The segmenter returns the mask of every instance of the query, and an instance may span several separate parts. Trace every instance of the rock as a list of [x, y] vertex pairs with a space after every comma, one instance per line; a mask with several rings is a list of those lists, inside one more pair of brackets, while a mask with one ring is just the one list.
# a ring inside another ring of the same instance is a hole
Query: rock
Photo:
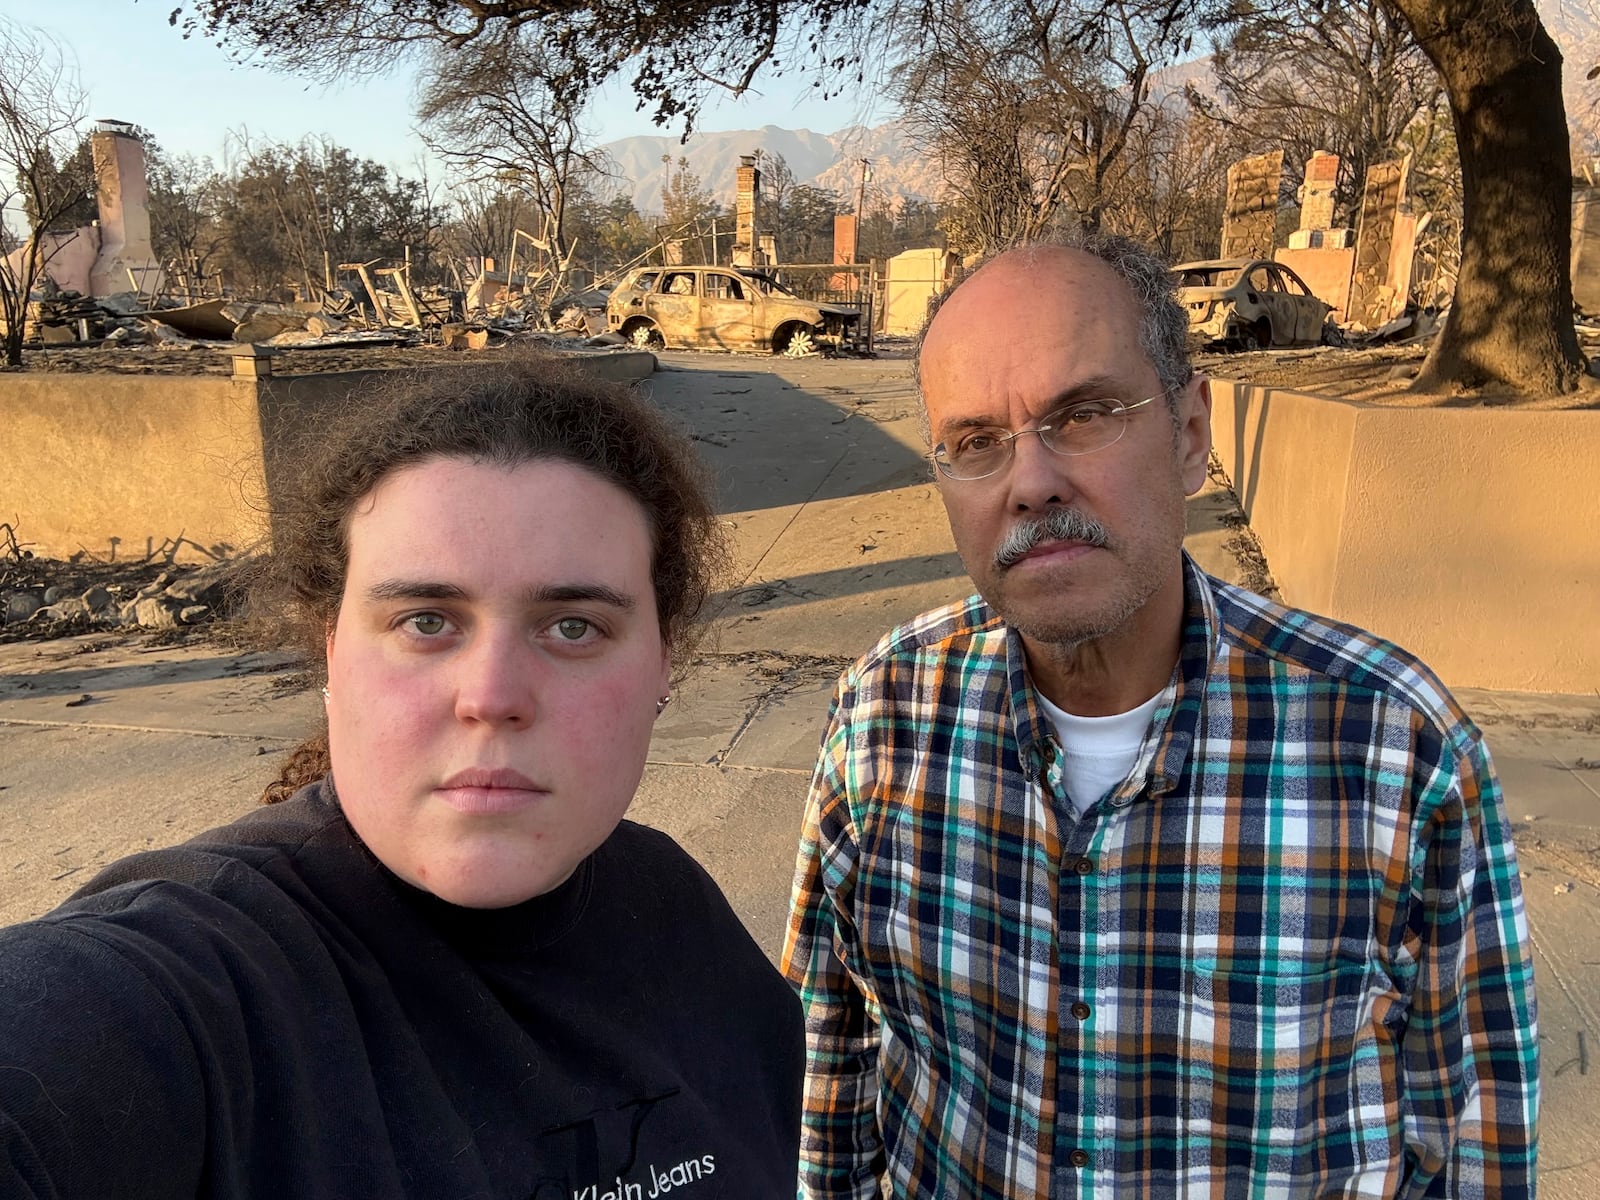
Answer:
[[33, 623], [40, 624], [75, 620], [85, 618], [89, 615], [88, 608], [80, 598], [67, 596], [60, 599], [55, 603], [41, 608], [32, 616]]
[[44, 604], [48, 606], [53, 605], [64, 596], [67, 594], [66, 589], [58, 586], [54, 586], [46, 589], [43, 596]]
[[178, 578], [164, 589], [164, 596], [183, 605], [204, 605], [211, 608], [223, 607], [235, 569], [234, 564], [225, 562], [205, 566]]
[[[164, 570], [156, 579], [140, 588], [136, 594], [136, 598], [143, 599], [161, 595], [167, 591], [168, 587], [180, 578], [179, 572], [172, 570]], [[178, 599], [188, 599], [185, 595]]]
[[29, 620], [43, 605], [41, 599], [32, 592], [13, 592], [5, 595], [4, 615], [6, 623], [10, 624]]
[[185, 625], [194, 624], [204, 619], [211, 610], [208, 605], [198, 604], [183, 607], [178, 613], [178, 623]]
[[71, 344], [77, 341], [76, 331], [71, 325], [59, 324], [40, 324], [37, 329], [41, 342], [45, 345], [56, 345]]
[[177, 628], [179, 623], [176, 611], [160, 598], [144, 598], [135, 601], [134, 612], [135, 623], [142, 628], [155, 629], [168, 629]]
[[89, 612], [96, 614], [103, 612], [112, 604], [113, 598], [108, 589], [101, 585], [96, 584], [92, 586], [81, 595], [80, 599]]

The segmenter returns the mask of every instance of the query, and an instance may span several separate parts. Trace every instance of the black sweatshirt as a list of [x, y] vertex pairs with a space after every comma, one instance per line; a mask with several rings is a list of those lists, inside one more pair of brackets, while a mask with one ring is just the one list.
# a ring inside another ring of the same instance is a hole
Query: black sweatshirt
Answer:
[[432, 1200], [753, 1200], [795, 1196], [803, 1042], [799, 1003], [745, 931], [710, 877], [665, 835], [626, 822], [556, 891], [507, 910], [470, 910], [449, 905], [398, 880], [362, 846], [325, 783], [181, 846], [121, 860], [47, 917], [0, 931], [0, 1196], [127, 1200], [146, 1197], [425, 1198]]

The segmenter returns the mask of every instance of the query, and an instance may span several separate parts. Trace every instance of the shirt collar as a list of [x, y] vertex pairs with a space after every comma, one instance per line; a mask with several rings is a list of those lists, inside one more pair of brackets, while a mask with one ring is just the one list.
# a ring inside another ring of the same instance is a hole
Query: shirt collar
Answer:
[[[1149, 755], [1150, 791], [1157, 796], [1177, 788], [1202, 724], [1206, 685], [1217, 653], [1217, 609], [1208, 578], [1185, 550], [1183, 554], [1184, 612], [1180, 654], [1171, 679], [1159, 698], [1141, 759]], [[1037, 781], [1056, 755], [1052, 726], [1045, 716], [1028, 673], [1024, 646], [1017, 630], [1007, 624], [1005, 628], [1006, 668], [1013, 732], [1022, 768], [1028, 779]]]

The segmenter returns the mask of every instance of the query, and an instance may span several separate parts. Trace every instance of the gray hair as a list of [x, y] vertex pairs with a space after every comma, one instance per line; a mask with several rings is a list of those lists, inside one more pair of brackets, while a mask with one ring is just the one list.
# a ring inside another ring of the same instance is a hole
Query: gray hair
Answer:
[[[921, 361], [926, 335], [939, 310], [967, 279], [1003, 255], [1021, 253], [1028, 262], [1038, 259], [1041, 249], [1072, 249], [1092, 256], [1109, 266], [1131, 288], [1141, 313], [1137, 342], [1153, 365], [1170, 408], [1194, 374], [1187, 347], [1189, 324], [1187, 314], [1174, 295], [1177, 283], [1169, 264], [1147, 245], [1127, 237], [1073, 229], [1047, 237], [1021, 242], [990, 253], [969, 269], [962, 272], [947, 290], [933, 297], [913, 347], [912, 374], [919, 398], [922, 394]], [[924, 437], [931, 441], [924, 404], [922, 411]]]

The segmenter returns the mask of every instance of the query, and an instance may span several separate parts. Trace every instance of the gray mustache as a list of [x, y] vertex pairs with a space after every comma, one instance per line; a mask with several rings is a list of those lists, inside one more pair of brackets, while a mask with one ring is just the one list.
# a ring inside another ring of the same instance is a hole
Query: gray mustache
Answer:
[[1046, 541], [1076, 541], [1100, 548], [1108, 545], [1109, 535], [1101, 524], [1075, 509], [1058, 506], [1039, 516], [1024, 519], [1011, 528], [995, 552], [994, 559], [997, 568], [1006, 569], [1018, 562], [1037, 546]]

